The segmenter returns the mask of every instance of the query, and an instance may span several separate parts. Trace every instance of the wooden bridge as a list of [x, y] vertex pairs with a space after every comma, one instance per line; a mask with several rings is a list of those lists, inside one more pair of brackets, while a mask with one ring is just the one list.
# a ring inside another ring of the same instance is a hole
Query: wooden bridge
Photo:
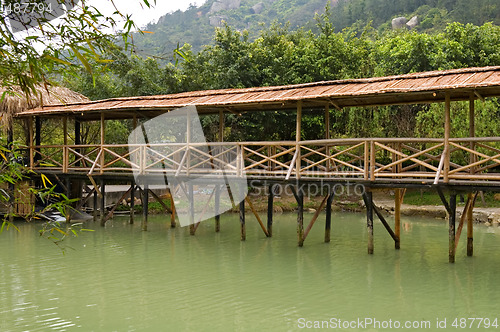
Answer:
[[[95, 206], [107, 183], [114, 181], [130, 181], [132, 199], [135, 191], [134, 173], [147, 178], [171, 176], [215, 175], [214, 169], [224, 169], [225, 176], [238, 177], [245, 175], [251, 179], [271, 183], [295, 183], [320, 181], [329, 185], [359, 183], [367, 189], [363, 196], [367, 207], [368, 251], [373, 254], [373, 212], [377, 215], [395, 242], [396, 249], [400, 247], [400, 208], [406, 188], [419, 187], [436, 188], [449, 214], [449, 261], [454, 262], [456, 246], [463, 226], [467, 220], [468, 255], [472, 255], [472, 212], [478, 191], [500, 191], [500, 137], [475, 137], [475, 101], [500, 96], [500, 67], [484, 67], [432, 72], [377, 78], [322, 82], [288, 86], [204, 91], [162, 96], [121, 98], [67, 105], [48, 106], [23, 112], [17, 116], [27, 121], [29, 130], [29, 167], [34, 171], [66, 179], [67, 192], [73, 181], [87, 179], [95, 185], [82, 202], [94, 195]], [[150, 119], [175, 109], [195, 104], [199, 115], [219, 114], [219, 137], [223, 138], [225, 114], [274, 111], [285, 112], [296, 117], [296, 140], [275, 142], [227, 142], [191, 143], [188, 136], [187, 143], [109, 144], [105, 142], [106, 120], [132, 119], [135, 128], [140, 120]], [[360, 107], [411, 104], [418, 103], [444, 103], [443, 112], [444, 137], [428, 138], [362, 138], [330, 139], [331, 112], [340, 112], [347, 107]], [[302, 113], [304, 109], [324, 109], [325, 137], [320, 140], [301, 140]], [[328, 193], [308, 227], [304, 230], [303, 207], [303, 193], [296, 191], [295, 195], [298, 203], [298, 242], [301, 247], [320, 212], [326, 206], [327, 215], [325, 242], [330, 239], [332, 193]], [[371, 192], [379, 188], [393, 188], [397, 194], [394, 231], [373, 203]], [[451, 131], [450, 106], [452, 101], [469, 101], [469, 137], [454, 138]], [[41, 144], [41, 118], [61, 118], [65, 141], [61, 145]], [[86, 121], [100, 121], [100, 144], [81, 144], [80, 124]], [[272, 190], [269, 199], [268, 221], [266, 226], [253, 208], [250, 199], [245, 199], [259, 221], [266, 236], [272, 236]], [[460, 192], [468, 193], [468, 200], [456, 231], [456, 195]], [[113, 214], [107, 214], [101, 201], [101, 219], [103, 224]], [[68, 131], [68, 121], [73, 121], [74, 139], [70, 142]], [[245, 222], [243, 202], [240, 207], [243, 240]], [[148, 194], [147, 187], [143, 192], [147, 202]], [[192, 225], [191, 234], [195, 233], [197, 225]], [[171, 219], [175, 225], [174, 210]], [[144, 216], [147, 223], [147, 208]]]

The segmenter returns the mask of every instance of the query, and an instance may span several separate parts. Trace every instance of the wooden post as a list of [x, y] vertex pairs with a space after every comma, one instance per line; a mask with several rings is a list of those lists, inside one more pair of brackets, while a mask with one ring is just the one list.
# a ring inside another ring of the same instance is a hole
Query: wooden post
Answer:
[[[475, 103], [474, 94], [471, 94], [469, 101], [469, 137], [471, 138], [475, 137]], [[470, 152], [470, 156], [469, 160], [470, 164], [472, 164], [476, 162], [476, 155]], [[475, 142], [471, 141], [470, 144], [470, 148], [473, 152], [475, 149]], [[470, 174], [474, 174], [475, 172], [475, 166], [471, 166], [470, 170]]]
[[[74, 141], [75, 145], [81, 145], [81, 122], [77, 119], [75, 117], [74, 124], [74, 137], [75, 137]], [[75, 163], [75, 166], [78, 167], [81, 165], [79, 161]], [[77, 148], [76, 151], [81, 154], [82, 150]], [[76, 157], [75, 155], [75, 159], [78, 159], [77, 155]]]
[[[467, 256], [473, 256], [473, 210], [474, 204], [473, 202], [470, 208], [467, 212]], [[473, 194], [469, 194], [469, 199], [472, 199]]]
[[195, 212], [194, 203], [194, 195], [193, 184], [189, 182], [188, 186], [189, 200], [189, 210], [190, 226], [189, 224], [190, 230], [190, 235], [195, 235], [196, 228], [195, 227], [194, 216]]
[[451, 127], [450, 112], [451, 101], [450, 100], [450, 94], [447, 92], [445, 95], [445, 113], [444, 136], [444, 150], [443, 152], [445, 155], [443, 173], [443, 180], [445, 184], [449, 182], [450, 158], [450, 146], [449, 144]]
[[33, 117], [29, 117], [28, 120], [29, 138], [29, 150], [30, 166], [31, 171], [34, 167], [34, 141], [33, 122]]
[[100, 129], [100, 139], [101, 149], [100, 166], [101, 164], [100, 170], [101, 175], [104, 171], [105, 155], [103, 149], [105, 142], [105, 117], [104, 112], [101, 112]]
[[34, 161], [35, 163], [41, 159], [40, 151], [41, 141], [41, 121], [40, 117], [35, 117], [35, 146], [37, 146], [37, 148], [35, 148], [35, 152]]
[[267, 216], [267, 230], [270, 238], [271, 236], [272, 238], [273, 215], [273, 201], [274, 199], [273, 184], [270, 184], [269, 187], [268, 199]]
[[[330, 113], [329, 104], [327, 103], [325, 107], [325, 139], [328, 140], [330, 139]], [[330, 152], [329, 147], [327, 144], [325, 147], [325, 153], [328, 158], [330, 157]], [[326, 171], [329, 172], [330, 170], [330, 162], [329, 158], [326, 162]]]
[[401, 229], [401, 216], [402, 194], [402, 190], [398, 188], [398, 189], [395, 190], [395, 226], [394, 231], [396, 238], [395, 245], [395, 249], [400, 249], [400, 245], [401, 233], [400, 229]]
[[214, 201], [215, 209], [215, 232], [220, 232], [220, 189], [221, 191], [220, 185], [216, 185], [215, 192], [215, 203]]
[[298, 180], [300, 178], [301, 158], [301, 152], [299, 143], [301, 140], [301, 133], [302, 111], [302, 102], [300, 99], [297, 103], [297, 109], [296, 130], [296, 150], [297, 154], [296, 165], [296, 176]]
[[142, 193], [143, 195], [143, 217], [141, 227], [142, 225], [142, 231], [147, 231], [148, 222], [149, 206], [149, 184], [145, 183], [144, 186]]
[[371, 181], [375, 181], [376, 160], [376, 149], [375, 142], [372, 140], [371, 139], [370, 146], [370, 179]]
[[101, 179], [100, 182], [100, 189], [102, 197], [101, 198], [101, 202], [100, 209], [101, 207], [100, 214], [100, 218], [101, 226], [105, 226], [106, 209], [105, 202], [105, 183], [104, 179]]
[[304, 242], [304, 238], [303, 211], [303, 193], [301, 189], [299, 188], [297, 195], [298, 210], [297, 215], [297, 225], [298, 247], [302, 247]]
[[240, 221], [240, 225], [241, 229], [240, 236], [241, 241], [245, 241], [246, 239], [246, 234], [245, 215], [245, 200], [243, 200], [240, 202], [239, 211]]
[[364, 198], [367, 212], [367, 220], [368, 242], [368, 254], [373, 254], [374, 250], [373, 224], [373, 201], [372, 192], [368, 191], [364, 194]]
[[[191, 119], [189, 111], [187, 114], [187, 130], [186, 134], [187, 148], [187, 152], [186, 150], [187, 155], [186, 164], [187, 173], [188, 177], [190, 175], [191, 161], [191, 151], [190, 147], [191, 139]], [[194, 231], [194, 224], [193, 223], [189, 226], [193, 228]], [[194, 235], [194, 234], [195, 233], [191, 234]]]
[[135, 194], [136, 188], [135, 183], [133, 180], [131, 184], [132, 188], [132, 189], [130, 193], [130, 215], [129, 224], [134, 224], [135, 210]]
[[[14, 218], [15, 208], [14, 209], [15, 201], [15, 197], [14, 199], [15, 191], [15, 185], [11, 183], [8, 183], [9, 196], [8, 215], [9, 222], [12, 224], [14, 222]], [[11, 154], [11, 151], [13, 147], [14, 138], [13, 127], [13, 121], [11, 118], [9, 122], [8, 120], [7, 135], [7, 147], [9, 150], [9, 154]]]
[[68, 117], [64, 115], [63, 120], [63, 173], [67, 173], [68, 171], [69, 160], [68, 159]]
[[[71, 199], [72, 195], [71, 194], [71, 181], [68, 175], [65, 178], [65, 182], [66, 190], [65, 194], [68, 199]], [[65, 209], [65, 213], [66, 223], [70, 223], [71, 221], [71, 210], [69, 206], [66, 206]]]
[[175, 204], [172, 191], [168, 187], [168, 192], [170, 195], [171, 214], [171, 228], [175, 228], [176, 226], [176, 222], [175, 218], [176, 214]]
[[450, 196], [450, 201], [449, 208], [450, 206], [449, 221], [449, 262], [454, 264], [455, 260], [455, 233], [456, 211], [456, 193], [452, 193]]
[[96, 187], [93, 196], [93, 221], [95, 222], [97, 221], [98, 213], [98, 192]]
[[324, 238], [325, 243], [329, 243], [330, 241], [331, 225], [331, 221], [332, 203], [334, 198], [334, 194], [335, 193], [331, 192], [327, 200], [326, 209], [326, 214], [325, 233], [325, 240]]

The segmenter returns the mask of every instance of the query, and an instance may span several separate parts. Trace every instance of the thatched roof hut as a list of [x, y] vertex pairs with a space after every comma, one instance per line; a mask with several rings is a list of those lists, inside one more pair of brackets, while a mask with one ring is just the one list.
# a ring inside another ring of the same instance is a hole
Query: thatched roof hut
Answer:
[[14, 87], [9, 88], [8, 93], [5, 88], [0, 88], [0, 97], [5, 94], [4, 98], [0, 103], [0, 126], [6, 130], [11, 125], [13, 116], [22, 111], [42, 106], [55, 105], [63, 105], [90, 101], [88, 98], [81, 94], [64, 87], [56, 86], [50, 86], [46, 88], [41, 85], [37, 90], [37, 96], [33, 95], [27, 98], [20, 88]]

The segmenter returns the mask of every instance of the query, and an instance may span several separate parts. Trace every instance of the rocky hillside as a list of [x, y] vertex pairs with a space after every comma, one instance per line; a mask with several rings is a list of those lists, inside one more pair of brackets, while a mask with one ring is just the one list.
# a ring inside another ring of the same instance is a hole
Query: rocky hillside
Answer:
[[361, 28], [370, 22], [375, 29], [386, 30], [395, 27], [406, 27], [428, 32], [443, 29], [447, 23], [455, 21], [480, 25], [490, 21], [500, 25], [500, 2], [496, 0], [335, 0], [209, 0], [200, 7], [193, 6], [184, 11], [178, 11], [164, 15], [156, 24], [150, 24], [145, 28], [153, 34], [135, 35], [136, 50], [143, 56], [155, 56], [170, 62], [175, 47], [186, 43], [190, 44], [195, 52], [212, 42], [215, 28], [226, 23], [239, 30], [247, 30], [250, 38], [254, 38], [265, 27], [273, 23], [288, 23], [291, 30], [300, 27], [315, 30], [314, 17], [316, 13], [323, 13], [328, 2], [331, 7], [331, 20], [337, 31], [349, 26], [357, 26]]

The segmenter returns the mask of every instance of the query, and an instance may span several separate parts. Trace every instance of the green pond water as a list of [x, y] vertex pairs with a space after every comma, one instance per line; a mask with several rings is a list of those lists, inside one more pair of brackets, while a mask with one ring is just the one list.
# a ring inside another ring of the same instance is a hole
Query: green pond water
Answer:
[[[363, 214], [338, 213], [333, 215], [332, 243], [323, 243], [324, 214], [320, 218], [301, 249], [296, 246], [296, 216], [292, 214], [276, 215], [274, 227], [274, 238], [265, 237], [253, 216], [247, 216], [247, 241], [240, 243], [238, 215], [222, 215], [221, 233], [215, 234], [213, 221], [203, 222], [193, 238], [186, 228], [169, 229], [169, 216], [150, 217], [149, 231], [141, 232], [139, 217], [135, 225], [128, 225], [128, 217], [117, 217], [104, 228], [90, 222], [85, 227], [96, 230], [67, 240], [65, 245], [72, 247], [63, 254], [57, 246], [38, 236], [39, 225], [19, 223], [20, 232], [10, 230], [0, 235], [0, 331], [297, 331], [320, 326], [324, 330], [373, 331], [392, 330], [388, 324], [408, 323], [435, 331], [439, 325], [450, 330], [464, 330], [452, 326], [455, 319], [486, 318], [493, 324], [500, 315], [500, 228], [475, 226], [475, 258], [465, 257], [464, 238], [460, 243], [455, 264], [448, 264], [448, 230], [446, 221], [427, 219], [403, 219], [401, 251], [394, 250], [394, 244], [380, 223], [375, 224], [375, 255], [367, 255], [365, 219]], [[488, 329], [476, 319], [471, 329], [469, 319], [466, 330], [497, 330], [494, 325]], [[358, 325], [358, 319], [376, 322], [381, 325]], [[306, 214], [305, 221], [309, 221], [313, 214]]]

